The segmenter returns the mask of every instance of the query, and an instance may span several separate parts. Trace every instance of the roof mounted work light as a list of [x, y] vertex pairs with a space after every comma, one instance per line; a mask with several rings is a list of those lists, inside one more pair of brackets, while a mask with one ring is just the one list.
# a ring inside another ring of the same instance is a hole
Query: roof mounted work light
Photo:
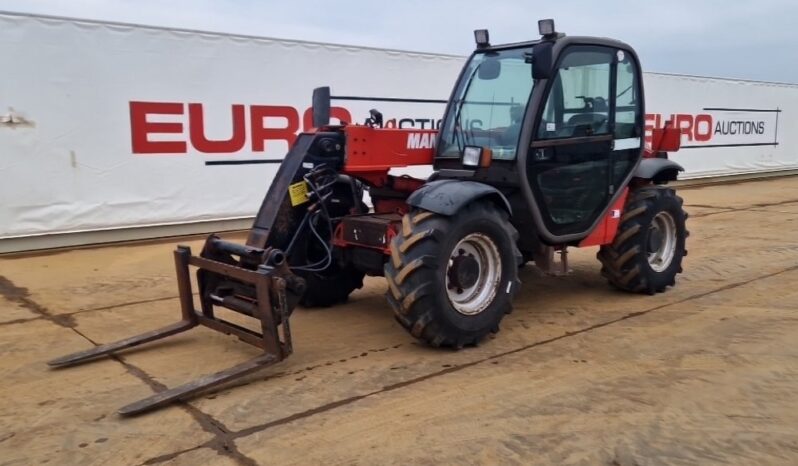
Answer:
[[539, 34], [544, 37], [556, 35], [555, 24], [553, 19], [543, 19], [538, 21]]
[[487, 29], [480, 29], [474, 31], [474, 35], [477, 47], [479, 49], [485, 48], [490, 46], [489, 41], [489, 33]]

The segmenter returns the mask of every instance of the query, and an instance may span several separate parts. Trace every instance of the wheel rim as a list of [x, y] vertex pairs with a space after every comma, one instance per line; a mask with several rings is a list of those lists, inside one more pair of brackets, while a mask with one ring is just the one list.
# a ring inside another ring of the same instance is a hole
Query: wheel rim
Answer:
[[657, 214], [652, 221], [649, 228], [648, 243], [648, 262], [651, 268], [656, 272], [661, 272], [667, 269], [672, 262], [675, 255], [677, 239], [676, 229], [676, 225], [674, 220], [670, 213], [663, 211]]
[[471, 233], [460, 240], [454, 248], [448, 260], [445, 282], [448, 299], [454, 308], [461, 314], [470, 316], [478, 314], [485, 310], [491, 303], [496, 295], [499, 282], [501, 278], [501, 257], [497, 246], [489, 237], [481, 233]]

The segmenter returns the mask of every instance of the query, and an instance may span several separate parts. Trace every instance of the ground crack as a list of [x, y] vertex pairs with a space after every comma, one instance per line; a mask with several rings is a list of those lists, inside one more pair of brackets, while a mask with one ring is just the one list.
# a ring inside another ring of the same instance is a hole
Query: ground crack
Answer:
[[48, 309], [44, 306], [39, 304], [30, 298], [30, 294], [27, 288], [17, 286], [4, 276], [0, 276], [0, 295], [6, 299], [17, 304], [42, 318], [55, 323], [60, 326], [69, 328], [73, 328], [75, 325], [74, 319], [67, 315], [55, 315]]
[[[740, 207], [729, 207], [695, 204], [687, 204], [686, 208], [695, 207], [701, 208], [724, 209], [716, 212], [709, 212], [694, 214], [690, 216], [693, 218], [697, 218], [734, 212], [749, 211], [764, 211], [762, 210], [757, 210], [765, 207], [771, 207], [789, 204], [798, 203], [798, 199], [788, 200], [770, 203], [756, 203], [751, 205]], [[763, 212], [769, 212], [768, 210]]]
[[[137, 305], [170, 300], [175, 300], [180, 297], [176, 295], [174, 296], [168, 296], [134, 301], [130, 301], [116, 304], [91, 308], [81, 309], [72, 312], [61, 314], [64, 315], [72, 315], [90, 312], [108, 310]], [[192, 295], [198, 295], [196, 292]]]
[[35, 317], [27, 318], [23, 318], [2, 322], [0, 322], [0, 326], [14, 325], [19, 324], [26, 323], [31, 321], [35, 321], [43, 319], [43, 317], [39, 316]]

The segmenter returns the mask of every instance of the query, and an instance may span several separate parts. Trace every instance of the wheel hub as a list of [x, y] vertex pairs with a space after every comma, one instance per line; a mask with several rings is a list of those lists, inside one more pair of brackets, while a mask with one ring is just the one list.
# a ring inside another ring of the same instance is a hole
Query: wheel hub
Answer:
[[498, 247], [492, 239], [484, 233], [475, 232], [467, 235], [460, 240], [453, 249], [449, 257], [445, 275], [445, 283], [447, 296], [454, 309], [461, 314], [469, 316], [478, 314], [485, 310], [493, 301], [496, 296], [501, 277], [502, 263]]
[[663, 240], [663, 236], [662, 231], [656, 228], [652, 228], [649, 235], [648, 248], [648, 253], [655, 253], [661, 248]]
[[447, 274], [449, 279], [448, 288], [456, 290], [460, 293], [465, 289], [473, 287], [476, 283], [479, 277], [479, 262], [474, 258], [473, 254], [469, 254], [462, 248], [457, 251], [457, 255], [452, 258], [452, 264], [448, 269]]
[[677, 244], [677, 233], [676, 222], [670, 213], [666, 211], [660, 211], [653, 219], [649, 227], [647, 245], [648, 243], [648, 262], [650, 267], [656, 272], [662, 272], [666, 270], [672, 262], [676, 252]]

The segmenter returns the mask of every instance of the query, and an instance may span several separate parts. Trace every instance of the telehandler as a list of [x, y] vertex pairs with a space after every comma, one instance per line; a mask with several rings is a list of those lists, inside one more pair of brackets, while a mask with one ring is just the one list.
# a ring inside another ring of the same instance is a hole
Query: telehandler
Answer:
[[[174, 256], [183, 319], [170, 326], [50, 361], [51, 366], [73, 365], [203, 325], [230, 334], [263, 349], [261, 356], [121, 408], [121, 415], [137, 414], [190, 396], [284, 359], [292, 352], [289, 317], [296, 304], [326, 306], [342, 302], [362, 284], [365, 275], [386, 277], [388, 300], [400, 325], [430, 346], [459, 348], [475, 344], [497, 330], [519, 289], [518, 268], [529, 260], [548, 273], [567, 273], [567, 247], [597, 247], [602, 273], [613, 287], [626, 291], [655, 294], [673, 285], [682, 268], [687, 232], [681, 198], [667, 185], [684, 168], [667, 159], [666, 151], [679, 150], [680, 130], [667, 126], [645, 135], [643, 81], [638, 57], [630, 45], [606, 38], [572, 37], [555, 31], [553, 20], [541, 20], [539, 40], [491, 46], [487, 30], [475, 30], [476, 48], [462, 70], [449, 99], [439, 130], [384, 128], [382, 115], [373, 109], [364, 125], [330, 124], [330, 89], [321, 87], [313, 92], [313, 130], [300, 134], [282, 162], [250, 230], [246, 244], [236, 244], [210, 234], [199, 256], [179, 245]], [[391, 169], [432, 164], [434, 172], [427, 180], [391, 174]], [[214, 312], [221, 307], [255, 319], [256, 329], [225, 320]], [[199, 309], [195, 307], [189, 268], [196, 268]]]

